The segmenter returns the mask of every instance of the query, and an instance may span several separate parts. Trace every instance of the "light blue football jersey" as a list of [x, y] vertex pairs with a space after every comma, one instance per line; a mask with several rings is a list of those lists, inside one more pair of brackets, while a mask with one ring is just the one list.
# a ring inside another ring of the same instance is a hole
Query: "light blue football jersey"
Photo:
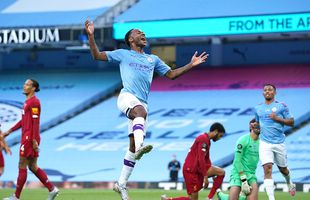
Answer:
[[284, 125], [273, 120], [268, 116], [273, 112], [279, 117], [286, 119], [293, 118], [293, 117], [290, 113], [288, 108], [284, 103], [280, 103], [280, 102], [275, 101], [268, 105], [264, 103], [260, 104], [255, 107], [255, 115], [256, 121], [259, 121], [260, 127], [260, 139], [268, 143], [275, 144], [283, 143], [285, 140], [284, 129]]
[[145, 103], [147, 103], [149, 93], [154, 71], [162, 76], [166, 74], [171, 68], [167, 65], [156, 55], [143, 53], [143, 54], [137, 52], [133, 50], [121, 49], [111, 51], [106, 51], [107, 56], [109, 62], [119, 63], [120, 67], [120, 72], [123, 85], [121, 92], [128, 92], [132, 94]]

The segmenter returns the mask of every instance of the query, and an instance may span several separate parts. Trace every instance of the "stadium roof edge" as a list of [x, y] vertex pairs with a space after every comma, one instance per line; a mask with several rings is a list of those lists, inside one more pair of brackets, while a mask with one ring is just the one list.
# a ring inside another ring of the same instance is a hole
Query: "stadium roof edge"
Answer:
[[30, 27], [34, 27], [38, 28], [45, 27], [57, 27], [62, 29], [71, 28], [79, 28], [84, 27], [84, 21], [88, 18], [91, 20], [96, 20], [96, 18], [104, 13], [116, 4], [117, 4], [122, 0], [108, 0], [104, 1], [98, 0], [94, 0], [90, 3], [86, 1], [82, 0], [68, 0], [64, 2], [60, 0], [45, 0], [41, 1], [31, 0], [19, 1], [7, 0], [0, 3], [0, 29], [8, 28], [7, 29]]
[[97, 27], [112, 27], [115, 18], [123, 13], [139, 1], [140, 0], [122, 0], [112, 7], [110, 8], [104, 13], [96, 18], [95, 22], [94, 22]]

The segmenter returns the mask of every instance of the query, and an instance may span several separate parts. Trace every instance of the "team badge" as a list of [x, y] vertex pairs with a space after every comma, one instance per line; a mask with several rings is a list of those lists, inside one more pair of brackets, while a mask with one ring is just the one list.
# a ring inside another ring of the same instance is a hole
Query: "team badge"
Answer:
[[274, 106], [271, 110], [273, 111], [271, 112], [276, 112], [277, 110], [276, 106], [275, 108]]
[[240, 144], [238, 144], [237, 147], [237, 149], [240, 149], [238, 150], [242, 149], [242, 145]]
[[32, 113], [36, 115], [38, 114], [39, 110], [38, 108], [32, 108]]
[[153, 61], [154, 60], [150, 57], [147, 57], [148, 62], [152, 63]]
[[207, 145], [208, 144], [204, 143], [202, 145], [202, 151], [206, 151]]

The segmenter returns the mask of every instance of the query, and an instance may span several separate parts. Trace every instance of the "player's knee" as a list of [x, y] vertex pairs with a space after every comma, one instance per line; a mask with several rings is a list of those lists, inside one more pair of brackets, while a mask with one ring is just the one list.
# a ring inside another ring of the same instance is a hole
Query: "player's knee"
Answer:
[[197, 193], [193, 193], [188, 197], [192, 200], [198, 200], [198, 192]]
[[31, 164], [29, 165], [28, 166], [29, 170], [34, 173], [38, 170], [38, 166], [35, 164]]
[[138, 105], [140, 106], [137, 106], [134, 108], [132, 113], [131, 113], [133, 116], [133, 118], [139, 117], [143, 117], [145, 120], [147, 116], [147, 113], [145, 109], [142, 105]]
[[219, 175], [221, 176], [225, 176], [225, 171], [226, 170], [222, 169]]
[[135, 153], [135, 146], [131, 146], [130, 145], [129, 150], [131, 153]]
[[273, 164], [269, 163], [267, 164], [266, 164], [263, 166], [265, 174], [266, 173], [271, 173], [272, 169], [272, 165]]
[[225, 176], [225, 170], [221, 168], [218, 168], [217, 173], [216, 171], [216, 176]]
[[18, 165], [19, 167], [19, 168], [23, 169], [27, 167], [27, 164], [25, 162], [21, 161], [20, 161]]
[[34, 173], [38, 170], [37, 169], [36, 167], [28, 167], [31, 172]]

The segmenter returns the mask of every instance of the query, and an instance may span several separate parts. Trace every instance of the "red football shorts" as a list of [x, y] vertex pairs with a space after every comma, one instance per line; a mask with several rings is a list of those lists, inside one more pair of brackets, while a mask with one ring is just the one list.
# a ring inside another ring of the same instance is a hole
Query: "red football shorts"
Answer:
[[35, 151], [34, 150], [32, 145], [32, 141], [29, 141], [27, 140], [23, 142], [20, 147], [20, 156], [23, 157], [30, 157], [32, 158], [37, 157], [39, 156], [39, 152]]
[[201, 174], [193, 173], [183, 169], [183, 175], [185, 182], [186, 186], [187, 194], [190, 195], [193, 193], [199, 192], [203, 187], [204, 178]]
[[0, 151], [0, 167], [4, 167], [4, 159], [3, 154], [1, 149]]

